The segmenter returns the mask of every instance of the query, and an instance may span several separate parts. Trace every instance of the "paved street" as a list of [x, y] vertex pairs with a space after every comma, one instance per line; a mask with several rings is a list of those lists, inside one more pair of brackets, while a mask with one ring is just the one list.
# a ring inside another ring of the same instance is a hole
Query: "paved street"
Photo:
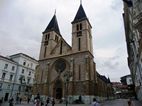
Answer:
[[[100, 104], [100, 106], [128, 106], [127, 101], [129, 100], [125, 99], [118, 99], [114, 100], [106, 101]], [[68, 106], [90, 106], [90, 104], [68, 104]], [[134, 106], [142, 106], [142, 102], [136, 101], [132, 101], [133, 105]], [[29, 104], [25, 103], [21, 103], [23, 104], [19, 104], [15, 106], [34, 106], [34, 104], [32, 103]], [[55, 106], [65, 106], [65, 104], [55, 104]], [[4, 103], [6, 104], [2, 104], [2, 106], [9, 106], [8, 103]], [[51, 105], [52, 104], [48, 105], [51, 106]]]

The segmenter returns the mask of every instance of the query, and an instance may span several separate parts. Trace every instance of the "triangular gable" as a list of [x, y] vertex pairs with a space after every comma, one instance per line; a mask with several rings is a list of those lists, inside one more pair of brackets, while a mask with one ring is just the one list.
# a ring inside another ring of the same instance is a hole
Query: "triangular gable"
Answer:
[[[68, 44], [66, 42], [63, 38], [61, 38], [55, 47], [51, 52], [51, 53], [49, 54], [54, 55], [52, 54], [57, 55], [63, 54], [61, 55], [66, 54], [67, 54], [71, 52], [71, 46]], [[61, 46], [62, 44], [62, 48]], [[61, 49], [62, 49], [62, 50], [61, 51]], [[62, 53], [61, 54], [61, 52], [62, 52]]]

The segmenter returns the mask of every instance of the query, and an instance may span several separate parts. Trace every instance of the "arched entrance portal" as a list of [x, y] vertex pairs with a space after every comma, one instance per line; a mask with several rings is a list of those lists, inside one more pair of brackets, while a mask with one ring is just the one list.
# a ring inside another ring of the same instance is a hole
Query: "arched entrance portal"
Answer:
[[59, 79], [57, 79], [54, 86], [55, 87], [54, 90], [54, 94], [56, 99], [61, 99], [63, 95], [63, 90], [62, 81]]

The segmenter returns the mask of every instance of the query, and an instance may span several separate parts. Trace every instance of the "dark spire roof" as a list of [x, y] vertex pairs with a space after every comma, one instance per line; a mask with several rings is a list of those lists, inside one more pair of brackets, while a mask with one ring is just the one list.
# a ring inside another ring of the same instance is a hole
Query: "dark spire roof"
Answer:
[[86, 19], [88, 20], [88, 19], [82, 5], [81, 3], [80, 6], [76, 15], [72, 23], [78, 22]]
[[60, 32], [57, 20], [56, 15], [55, 13], [54, 15], [47, 27], [43, 33], [43, 34], [51, 31], [54, 31], [60, 35], [61, 35]]

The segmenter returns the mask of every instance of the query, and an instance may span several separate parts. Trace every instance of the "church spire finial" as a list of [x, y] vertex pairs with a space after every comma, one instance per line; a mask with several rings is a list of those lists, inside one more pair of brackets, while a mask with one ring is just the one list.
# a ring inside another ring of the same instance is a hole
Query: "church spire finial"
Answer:
[[80, 0], [80, 6], [82, 4], [82, 0]]
[[56, 14], [56, 8], [54, 14], [55, 16]]

